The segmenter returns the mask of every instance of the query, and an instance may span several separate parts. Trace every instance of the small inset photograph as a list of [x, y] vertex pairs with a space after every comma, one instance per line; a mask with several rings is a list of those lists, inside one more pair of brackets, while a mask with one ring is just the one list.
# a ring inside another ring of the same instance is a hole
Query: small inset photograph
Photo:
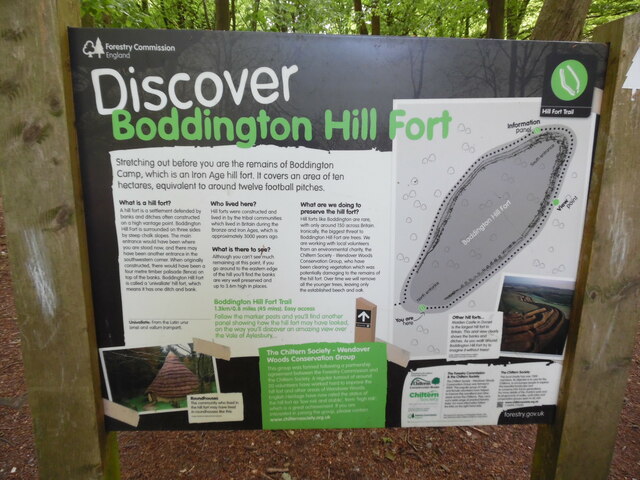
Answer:
[[158, 413], [183, 409], [187, 410], [187, 395], [219, 392], [215, 361], [211, 356], [194, 352], [192, 344], [172, 344], [163, 346], [132, 348], [123, 347], [105, 348], [100, 350], [102, 364], [109, 400], [133, 409], [141, 413]]
[[563, 354], [566, 339], [569, 326], [570, 312], [575, 286], [575, 281], [541, 277], [512, 276], [505, 275], [498, 309], [503, 312], [503, 329], [501, 347], [501, 351], [532, 354], [557, 355]]

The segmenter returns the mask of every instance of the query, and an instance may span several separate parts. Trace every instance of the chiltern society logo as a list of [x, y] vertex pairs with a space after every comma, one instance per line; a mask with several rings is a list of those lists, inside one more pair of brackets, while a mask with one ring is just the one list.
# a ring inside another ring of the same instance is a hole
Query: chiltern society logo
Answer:
[[418, 377], [412, 380], [411, 383], [412, 386], [429, 385], [430, 383], [430, 382], [422, 378]]
[[84, 45], [82, 50], [84, 54], [91, 58], [95, 55], [97, 55], [99, 59], [105, 52], [101, 41], [99, 37], [97, 37], [95, 43], [91, 40], [86, 41]]
[[435, 377], [431, 380], [424, 379], [420, 377], [415, 377], [411, 382], [411, 386], [417, 387], [421, 386], [425, 386], [436, 385], [440, 384], [440, 379], [439, 377]]
[[587, 70], [581, 62], [573, 59], [569, 59], [564, 61], [557, 66], [553, 72], [551, 78], [551, 84], [552, 90], [556, 97], [564, 101], [571, 101], [580, 97], [585, 90], [588, 82], [588, 75]]

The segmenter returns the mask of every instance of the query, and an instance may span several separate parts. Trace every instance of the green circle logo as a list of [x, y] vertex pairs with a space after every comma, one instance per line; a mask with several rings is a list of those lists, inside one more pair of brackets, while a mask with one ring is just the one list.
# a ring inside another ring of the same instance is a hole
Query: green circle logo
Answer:
[[570, 59], [559, 64], [555, 69], [551, 77], [551, 85], [553, 93], [561, 100], [566, 101], [574, 100], [581, 96], [586, 88], [588, 80], [588, 74], [586, 69], [582, 63], [576, 60]]

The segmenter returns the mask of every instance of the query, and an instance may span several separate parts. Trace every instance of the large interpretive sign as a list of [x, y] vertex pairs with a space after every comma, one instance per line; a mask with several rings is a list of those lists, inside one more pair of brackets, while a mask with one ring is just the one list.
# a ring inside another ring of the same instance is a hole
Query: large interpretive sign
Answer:
[[[607, 49], [599, 44], [206, 32], [71, 29], [70, 33], [75, 97], [95, 311], [105, 399], [139, 413], [139, 429], [338, 428], [552, 422], [572, 301]], [[107, 421], [111, 429], [131, 428], [116, 414]]]

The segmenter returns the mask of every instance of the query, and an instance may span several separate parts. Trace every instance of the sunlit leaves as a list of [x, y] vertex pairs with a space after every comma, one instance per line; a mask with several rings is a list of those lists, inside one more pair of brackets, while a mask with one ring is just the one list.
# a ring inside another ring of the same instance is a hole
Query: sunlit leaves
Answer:
[[[231, 29], [306, 33], [359, 34], [359, 21], [363, 20], [369, 34], [374, 31], [372, 23], [379, 18], [380, 35], [456, 37], [485, 37], [487, 25], [487, 0], [362, 0], [362, 14], [356, 14], [353, 0], [230, 0]], [[215, 25], [216, 0], [82, 0], [82, 11], [85, 24], [100, 27], [206, 29]], [[544, 0], [506, 0], [505, 31], [509, 38], [527, 39], [531, 34]], [[593, 0], [583, 35], [588, 38], [595, 26], [640, 11], [638, 0]]]

